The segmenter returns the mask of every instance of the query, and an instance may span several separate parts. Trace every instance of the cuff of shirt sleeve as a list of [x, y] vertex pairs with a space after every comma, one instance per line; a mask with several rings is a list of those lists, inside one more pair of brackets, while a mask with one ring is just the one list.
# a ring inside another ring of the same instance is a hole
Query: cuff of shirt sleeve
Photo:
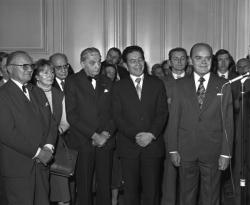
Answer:
[[231, 158], [231, 156], [223, 155], [219, 155], [222, 157], [227, 158]]
[[39, 147], [35, 155], [32, 159], [35, 159], [39, 154], [41, 150], [41, 148]]
[[43, 146], [49, 148], [52, 152], [53, 154], [54, 152], [54, 146], [51, 144], [46, 144]]
[[172, 152], [168, 152], [171, 154], [179, 153], [176, 151], [170, 151]]

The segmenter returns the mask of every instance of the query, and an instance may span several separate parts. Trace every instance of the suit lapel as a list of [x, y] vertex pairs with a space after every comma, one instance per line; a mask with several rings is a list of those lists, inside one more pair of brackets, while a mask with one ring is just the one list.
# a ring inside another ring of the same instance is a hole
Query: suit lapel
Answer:
[[81, 84], [82, 89], [84, 90], [94, 97], [95, 97], [95, 89], [93, 87], [92, 83], [88, 80], [87, 75], [86, 75], [84, 70], [79, 71], [81, 72], [80, 78], [78, 82], [82, 83]]
[[190, 93], [188, 94], [188, 98], [190, 98], [192, 104], [199, 113], [200, 111], [199, 105], [197, 97], [196, 88], [194, 78], [194, 76], [192, 75], [189, 77], [186, 78], [189, 79], [189, 86], [186, 87], [186, 93]]
[[99, 99], [102, 94], [103, 93], [104, 93], [105, 86], [104, 82], [102, 82], [101, 76], [99, 76], [96, 81], [96, 89], [95, 90], [97, 98]]
[[130, 93], [133, 98], [133, 100], [134, 98], [136, 102], [139, 103], [141, 102], [143, 93], [143, 88], [145, 84], [144, 85], [145, 81], [145, 76], [143, 82], [141, 97], [141, 101], [139, 98], [135, 87], [132, 78], [131, 80], [131, 76], [130, 78], [129, 76], [128, 83], [130, 87], [126, 92], [131, 91], [131, 93]]

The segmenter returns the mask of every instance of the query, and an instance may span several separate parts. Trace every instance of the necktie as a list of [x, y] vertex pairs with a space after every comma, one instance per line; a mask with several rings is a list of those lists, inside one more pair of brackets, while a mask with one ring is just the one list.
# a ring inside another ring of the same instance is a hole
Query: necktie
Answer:
[[224, 73], [223, 75], [221, 75], [222, 78], [226, 78], [225, 77]]
[[62, 80], [61, 79], [61, 83], [60, 83], [62, 87], [62, 90], [64, 90], [65, 82]]
[[205, 91], [206, 91], [204, 86], [203, 83], [205, 80], [203, 77], [200, 77], [199, 82], [200, 82], [197, 92], [197, 97], [200, 109], [202, 109], [203, 102], [205, 97]]
[[27, 85], [22, 85], [22, 89], [25, 94], [27, 94]]
[[141, 79], [142, 78], [136, 78], [135, 81], [137, 84], [136, 83], [136, 88], [137, 94], [140, 100], [141, 100], [141, 93], [142, 89], [140, 85]]

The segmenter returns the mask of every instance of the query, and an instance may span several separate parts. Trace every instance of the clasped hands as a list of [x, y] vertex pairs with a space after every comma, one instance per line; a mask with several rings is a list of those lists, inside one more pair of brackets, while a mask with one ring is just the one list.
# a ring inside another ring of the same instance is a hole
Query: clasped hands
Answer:
[[107, 141], [110, 137], [110, 136], [109, 132], [105, 131], [102, 131], [100, 134], [96, 133], [93, 134], [91, 138], [92, 140], [92, 145], [98, 147], [103, 147], [105, 145]]
[[154, 135], [152, 133], [148, 132], [141, 132], [139, 133], [135, 136], [136, 142], [139, 146], [144, 147], [148, 146], [152, 141], [154, 139], [155, 139]]
[[49, 148], [45, 146], [42, 149], [41, 147], [39, 154], [35, 157], [37, 158], [35, 158], [38, 163], [42, 163], [43, 165], [47, 166], [49, 162], [53, 159], [53, 151]]
[[[222, 171], [226, 170], [229, 165], [230, 159], [231, 158], [222, 157], [224, 156], [219, 156], [218, 163], [218, 169]], [[173, 166], [179, 167], [181, 164], [181, 158], [179, 153], [177, 152], [173, 152], [171, 153], [170, 154], [170, 158], [172, 162], [175, 165]]]

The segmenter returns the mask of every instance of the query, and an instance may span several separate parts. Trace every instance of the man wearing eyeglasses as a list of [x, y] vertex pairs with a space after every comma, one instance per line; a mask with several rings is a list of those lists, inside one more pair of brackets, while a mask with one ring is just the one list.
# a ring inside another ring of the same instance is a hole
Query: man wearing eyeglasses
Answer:
[[0, 139], [0, 174], [3, 178], [3, 187], [7, 200], [7, 204], [32, 205], [49, 205], [49, 171], [47, 165], [52, 158], [53, 150], [56, 138], [57, 128], [51, 116], [49, 104], [43, 92], [39, 89], [35, 87], [31, 87], [27, 84], [30, 80], [33, 72], [33, 66], [31, 57], [25, 51], [17, 51], [9, 54], [7, 61], [7, 67], [10, 79], [0, 89], [0, 128], [1, 132]]
[[56, 53], [51, 56], [50, 55], [50, 60], [54, 67], [55, 75], [55, 79], [53, 84], [53, 88], [54, 87], [58, 89], [63, 92], [64, 92], [65, 79], [67, 78], [69, 70], [69, 67], [68, 60], [65, 54], [61, 53]]

